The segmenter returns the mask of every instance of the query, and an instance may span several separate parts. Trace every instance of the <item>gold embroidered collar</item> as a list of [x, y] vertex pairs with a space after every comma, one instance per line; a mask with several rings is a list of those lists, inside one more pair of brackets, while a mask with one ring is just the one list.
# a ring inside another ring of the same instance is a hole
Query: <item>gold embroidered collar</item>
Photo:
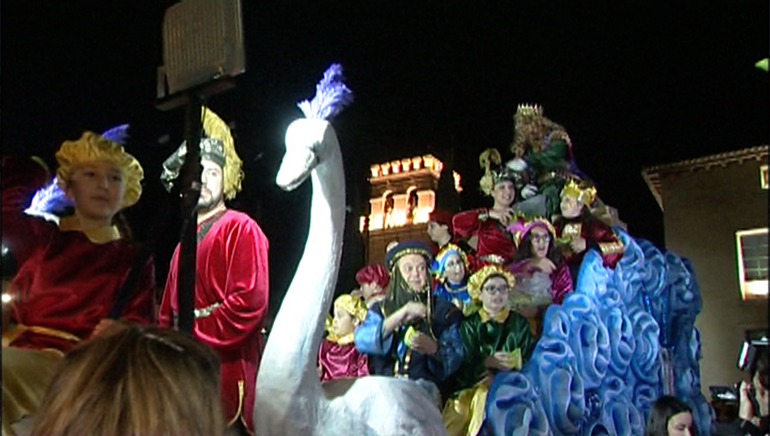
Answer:
[[115, 241], [121, 239], [120, 233], [117, 227], [113, 225], [104, 226], [96, 229], [82, 230], [79, 221], [76, 216], [70, 216], [59, 219], [59, 229], [62, 231], [79, 231], [85, 234], [91, 242], [99, 244]]
[[354, 340], [354, 331], [341, 337], [339, 337], [331, 332], [327, 335], [327, 340], [342, 345], [351, 344]]
[[493, 320], [501, 324], [505, 322], [509, 315], [510, 309], [506, 308], [494, 316], [490, 315], [482, 306], [479, 310], [479, 314], [481, 318], [481, 323], [485, 323], [491, 320]]

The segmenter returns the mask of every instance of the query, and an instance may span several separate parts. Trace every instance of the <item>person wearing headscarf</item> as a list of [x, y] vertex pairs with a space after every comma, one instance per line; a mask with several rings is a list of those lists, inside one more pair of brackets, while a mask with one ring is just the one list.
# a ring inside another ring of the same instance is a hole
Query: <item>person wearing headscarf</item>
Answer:
[[523, 316], [509, 309], [509, 294], [515, 283], [515, 277], [500, 265], [487, 265], [472, 275], [468, 282], [468, 289], [472, 299], [478, 303], [479, 308], [477, 312], [463, 319], [460, 325], [460, 331], [464, 353], [463, 361], [457, 373], [453, 396], [444, 404], [443, 417], [449, 436], [477, 436], [485, 419], [485, 404], [489, 387], [495, 374], [501, 371], [519, 370], [528, 361], [536, 343], [527, 321]]
[[385, 261], [391, 276], [389, 287], [385, 299], [370, 307], [363, 322], [355, 331], [355, 345], [361, 352], [369, 354], [373, 374], [406, 377], [410, 379], [430, 382], [441, 389], [445, 380], [455, 372], [462, 358], [462, 349], [458, 327], [462, 314], [452, 303], [432, 297], [427, 269], [431, 259], [430, 247], [422, 241], [410, 240], [396, 244], [387, 252]]
[[321, 381], [325, 381], [339, 378], [352, 377], [359, 377], [369, 375], [368, 362], [368, 355], [358, 352], [353, 341], [355, 329], [362, 323], [367, 311], [366, 307], [361, 298], [348, 294], [338, 296], [334, 303], [334, 315], [326, 325], [327, 335], [322, 341], [319, 352], [319, 374]]
[[[266, 317], [269, 297], [268, 240], [254, 219], [242, 212], [227, 208], [225, 201], [234, 198], [241, 189], [242, 163], [236, 152], [228, 125], [207, 107], [202, 107], [204, 137], [201, 141], [201, 192], [197, 207], [197, 240], [195, 293], [193, 300], [194, 310], [193, 337], [217, 350], [222, 361], [221, 370], [223, 409], [228, 426], [242, 426], [248, 433], [253, 433], [252, 413], [255, 395], [256, 377], [261, 355], [263, 338], [261, 331]], [[175, 326], [178, 316], [177, 284], [180, 279], [178, 267], [181, 245], [173, 253], [159, 314], [159, 324], [165, 327]], [[186, 151], [184, 142], [163, 164], [162, 180], [170, 190], [177, 179]]]
[[390, 279], [390, 275], [386, 269], [381, 265], [377, 264], [373, 264], [360, 268], [354, 277], [361, 288], [350, 293], [353, 295], [362, 298], [367, 308], [380, 301], [385, 298], [386, 290]]
[[457, 246], [451, 243], [446, 245], [436, 256], [432, 264], [431, 270], [436, 282], [433, 288], [433, 294], [436, 298], [451, 302], [456, 305], [459, 309], [463, 310], [472, 302], [466, 286], [468, 276], [470, 269], [470, 264], [464, 251]]
[[[57, 167], [53, 188], [72, 205], [65, 216], [44, 219], [39, 215], [24, 212], [35, 192], [45, 187], [37, 171], [26, 171], [30, 167], [18, 166], [10, 159], [2, 159], [2, 241], [17, 261], [17, 270], [9, 292], [10, 322], [17, 324], [13, 332], [5, 332], [2, 363], [3, 404], [2, 411], [3, 434], [13, 435], [15, 431], [12, 425], [36, 410], [56, 364], [74, 345], [96, 334], [115, 322], [114, 317], [146, 325], [154, 320], [154, 272], [152, 259], [135, 266], [140, 249], [117, 224], [118, 212], [136, 203], [141, 196], [144, 173], [140, 163], [116, 141], [93, 132], [85, 132], [78, 141], [64, 141], [56, 155]], [[138, 268], [137, 283], [118, 305], [119, 292], [132, 268]]]

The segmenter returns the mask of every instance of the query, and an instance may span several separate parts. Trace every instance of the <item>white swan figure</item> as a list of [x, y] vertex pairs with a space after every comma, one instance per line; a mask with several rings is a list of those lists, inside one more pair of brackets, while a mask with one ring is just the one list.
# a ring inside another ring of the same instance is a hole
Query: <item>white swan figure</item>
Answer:
[[446, 435], [440, 412], [427, 390], [411, 380], [378, 376], [336, 380], [322, 384], [316, 371], [317, 355], [322, 337], [325, 316], [332, 302], [342, 250], [345, 213], [345, 185], [341, 154], [336, 134], [329, 122], [321, 119], [298, 119], [289, 126], [285, 138], [286, 152], [276, 179], [277, 184], [287, 190], [294, 189], [310, 176], [312, 180], [312, 197], [309, 234], [302, 258], [275, 320], [258, 372], [254, 417], [255, 428], [257, 436], [335, 436], [342, 435], [379, 436], [415, 436]]

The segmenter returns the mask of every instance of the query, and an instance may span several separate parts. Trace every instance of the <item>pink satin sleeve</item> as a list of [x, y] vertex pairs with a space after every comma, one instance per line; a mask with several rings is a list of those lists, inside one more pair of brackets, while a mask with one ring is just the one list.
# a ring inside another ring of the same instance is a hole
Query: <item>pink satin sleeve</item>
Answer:
[[337, 344], [324, 338], [319, 351], [319, 364], [321, 367], [321, 381], [349, 377], [357, 377], [369, 375], [368, 366], [368, 356], [359, 352], [353, 343], [347, 344]]

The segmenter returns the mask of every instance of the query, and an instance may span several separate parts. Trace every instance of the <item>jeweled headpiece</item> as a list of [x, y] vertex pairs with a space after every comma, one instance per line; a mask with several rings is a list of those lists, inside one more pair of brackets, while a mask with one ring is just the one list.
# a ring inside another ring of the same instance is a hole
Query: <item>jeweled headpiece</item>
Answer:
[[426, 260], [426, 266], [429, 266], [433, 257], [431, 247], [426, 243], [419, 240], [409, 240], [398, 243], [394, 246], [386, 253], [385, 262], [392, 276], [395, 267], [399, 259], [408, 254], [417, 254], [423, 256]]
[[485, 266], [480, 269], [469, 278], [467, 287], [469, 294], [473, 300], [479, 300], [482, 286], [490, 277], [499, 276], [504, 278], [511, 289], [515, 286], [516, 280], [513, 274], [503, 267], [495, 264], [491, 264]]
[[571, 196], [577, 198], [577, 200], [587, 206], [591, 206], [596, 198], [597, 191], [594, 185], [590, 182], [583, 180], [581, 181], [571, 178], [566, 182], [560, 196]]
[[539, 117], [543, 116], [543, 110], [542, 106], [535, 104], [536, 105], [524, 104], [518, 104], [516, 115], [527, 117], [535, 116]]
[[[226, 199], [232, 199], [241, 189], [241, 184], [243, 177], [242, 162], [235, 150], [234, 143], [229, 127], [219, 116], [207, 107], [202, 107], [202, 123], [205, 136], [199, 143], [201, 158], [209, 160], [216, 163], [222, 167], [223, 175], [223, 192]], [[163, 171], [161, 175], [161, 179], [166, 189], [170, 191], [179, 174], [186, 154], [186, 142], [183, 142], [180, 146], [163, 164]]]

